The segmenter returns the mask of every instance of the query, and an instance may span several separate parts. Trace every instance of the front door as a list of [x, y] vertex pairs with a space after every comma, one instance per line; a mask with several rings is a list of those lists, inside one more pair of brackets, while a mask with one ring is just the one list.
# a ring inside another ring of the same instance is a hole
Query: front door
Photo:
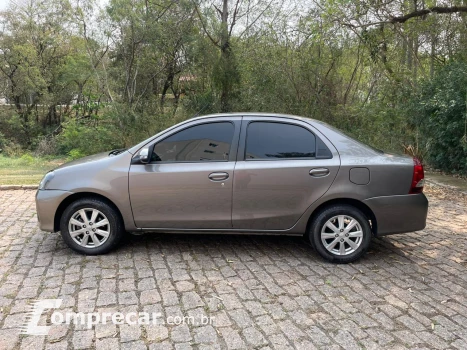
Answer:
[[340, 160], [337, 152], [332, 152], [333, 147], [329, 142], [327, 147], [319, 136], [314, 134], [308, 124], [300, 121], [292, 122], [285, 122], [279, 118], [275, 119], [260, 118], [250, 119], [245, 116], [242, 126], [242, 135], [240, 141], [238, 159], [235, 169], [233, 195], [233, 228], [238, 229], [261, 230], [286, 230], [293, 227], [310, 205], [318, 199], [328, 190], [337, 174], [340, 164]]
[[213, 228], [231, 228], [233, 173], [235, 163], [236, 139], [238, 140], [240, 117], [208, 122], [204, 121], [179, 128], [156, 142], [152, 156], [149, 164], [132, 164], [130, 168], [129, 181], [130, 199], [136, 226], [142, 228], [208, 229]]

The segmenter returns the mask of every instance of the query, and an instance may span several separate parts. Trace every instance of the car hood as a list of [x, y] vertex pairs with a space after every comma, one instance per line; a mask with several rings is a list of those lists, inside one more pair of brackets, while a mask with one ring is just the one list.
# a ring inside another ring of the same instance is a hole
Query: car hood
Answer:
[[61, 169], [70, 167], [86, 163], [96, 162], [109, 157], [109, 152], [104, 152], [85, 157], [68, 162], [63, 164], [56, 168], [57, 169]]

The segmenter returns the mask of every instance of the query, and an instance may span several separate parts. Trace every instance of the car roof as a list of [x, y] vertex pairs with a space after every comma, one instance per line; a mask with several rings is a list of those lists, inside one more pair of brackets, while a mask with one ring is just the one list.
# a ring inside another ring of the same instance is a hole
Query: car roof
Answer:
[[231, 116], [236, 117], [274, 117], [292, 119], [305, 121], [309, 121], [321, 123], [320, 121], [310, 118], [293, 115], [287, 114], [274, 113], [260, 112], [228, 112], [224, 113], [217, 113], [194, 117], [188, 120], [193, 120], [209, 118], [223, 117], [227, 117]]

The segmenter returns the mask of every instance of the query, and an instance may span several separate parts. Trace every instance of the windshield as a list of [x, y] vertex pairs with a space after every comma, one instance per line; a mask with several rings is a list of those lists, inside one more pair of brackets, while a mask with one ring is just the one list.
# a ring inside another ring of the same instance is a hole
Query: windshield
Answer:
[[346, 131], [341, 130], [336, 128], [331, 125], [321, 121], [317, 121], [320, 123], [324, 125], [335, 132], [353, 140], [361, 145], [369, 148], [378, 153], [382, 154], [386, 153], [382, 150], [374, 147], [368, 144], [357, 139], [357, 138], [352, 132]]

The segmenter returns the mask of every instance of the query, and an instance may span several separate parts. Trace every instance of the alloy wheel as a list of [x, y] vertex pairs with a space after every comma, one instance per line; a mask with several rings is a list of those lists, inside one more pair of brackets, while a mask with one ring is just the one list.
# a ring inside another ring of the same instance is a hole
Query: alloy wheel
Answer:
[[337, 215], [326, 221], [321, 230], [321, 240], [326, 250], [335, 255], [343, 256], [351, 254], [357, 250], [361, 244], [363, 239], [363, 232], [361, 224], [353, 217], [346, 215]]
[[92, 208], [85, 208], [77, 211], [70, 218], [68, 225], [69, 234], [74, 241], [81, 246], [88, 248], [95, 248], [101, 246], [109, 237], [111, 232], [111, 228], [107, 217], [99, 210]]

